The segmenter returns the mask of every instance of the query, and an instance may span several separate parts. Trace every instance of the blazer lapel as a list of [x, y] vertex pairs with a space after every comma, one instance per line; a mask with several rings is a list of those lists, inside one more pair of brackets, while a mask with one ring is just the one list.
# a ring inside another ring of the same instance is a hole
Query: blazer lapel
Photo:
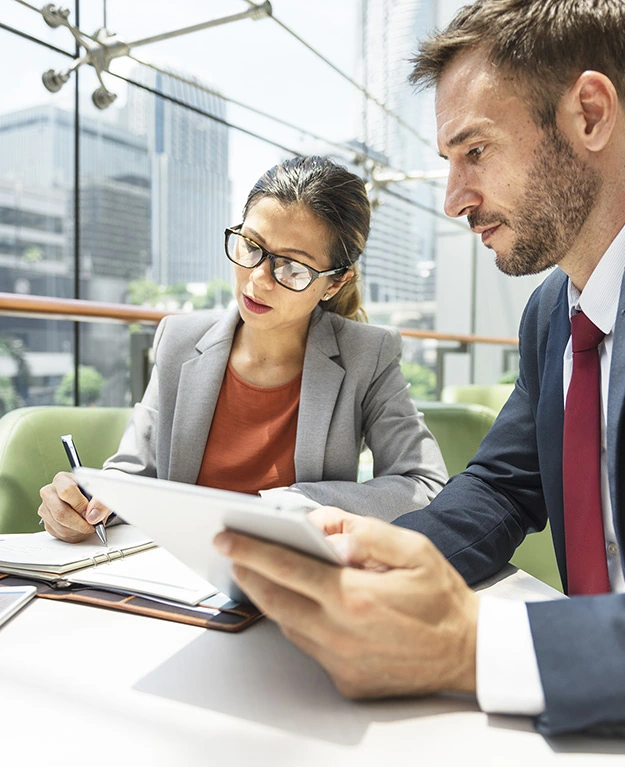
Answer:
[[540, 385], [540, 396], [537, 412], [537, 439], [541, 474], [543, 478], [543, 490], [549, 513], [549, 517], [556, 555], [561, 574], [565, 572], [564, 523], [562, 485], [562, 451], [564, 404], [563, 385], [563, 355], [570, 336], [570, 326], [568, 306], [567, 283], [565, 282], [550, 316], [543, 375]]
[[295, 453], [296, 481], [320, 481], [323, 476], [323, 465], [329, 431], [334, 409], [345, 374], [345, 370], [331, 358], [339, 356], [339, 349], [331, 318], [322, 310], [317, 309], [312, 318], [306, 348], [302, 378]]
[[240, 318], [238, 310], [233, 310], [212, 326], [196, 345], [197, 356], [183, 363], [181, 369], [172, 429], [169, 474], [169, 480], [189, 483], [196, 483], [207, 439], [232, 345], [233, 336]]
[[610, 492], [615, 530], [622, 549], [624, 544], [625, 522], [623, 515], [623, 481], [625, 477], [625, 471], [621, 446], [623, 437], [621, 425], [623, 421], [625, 404], [625, 275], [621, 287], [621, 294], [615, 324], [610, 371], [606, 436], [607, 446], [607, 464]]

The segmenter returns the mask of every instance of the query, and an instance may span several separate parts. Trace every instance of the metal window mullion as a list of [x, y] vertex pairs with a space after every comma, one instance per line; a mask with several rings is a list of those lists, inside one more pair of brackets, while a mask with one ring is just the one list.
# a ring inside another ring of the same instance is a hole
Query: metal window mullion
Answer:
[[[74, 110], [74, 197], [73, 201], [74, 217], [74, 282], [73, 291], [75, 299], [80, 299], [80, 277], [81, 273], [80, 264], [80, 246], [81, 242], [80, 233], [80, 124], [79, 101], [79, 72], [75, 71]], [[79, 407], [80, 403], [79, 375], [80, 355], [80, 322], [74, 322], [74, 405]], [[76, 25], [79, 26], [80, 7], [80, 0], [75, 0]], [[74, 55], [79, 56], [80, 50], [76, 42]]]

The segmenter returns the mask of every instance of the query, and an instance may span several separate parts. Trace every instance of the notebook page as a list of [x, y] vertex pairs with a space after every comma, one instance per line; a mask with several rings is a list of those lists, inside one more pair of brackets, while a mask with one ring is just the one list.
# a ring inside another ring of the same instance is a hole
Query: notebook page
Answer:
[[217, 589], [162, 548], [152, 548], [128, 558], [118, 559], [76, 572], [64, 579], [76, 583], [136, 594], [143, 594], [190, 605], [195, 605], [204, 599], [217, 593]]
[[151, 545], [151, 539], [130, 525], [118, 525], [107, 529], [108, 545], [104, 547], [95, 534], [85, 541], [78, 543], [68, 543], [55, 538], [45, 531], [34, 533], [0, 535], [0, 570], [12, 571], [21, 570], [32, 572], [38, 571], [59, 574], [92, 565], [94, 560], [99, 560], [108, 556], [118, 556], [119, 550], [129, 554]]

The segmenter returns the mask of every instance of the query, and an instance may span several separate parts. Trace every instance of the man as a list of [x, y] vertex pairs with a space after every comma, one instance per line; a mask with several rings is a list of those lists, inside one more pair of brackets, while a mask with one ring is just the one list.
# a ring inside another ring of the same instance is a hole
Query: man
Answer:
[[[342, 693], [352, 697], [422, 694], [442, 690], [475, 691], [484, 711], [537, 715], [538, 729], [547, 734], [589, 729], [614, 732], [625, 720], [625, 587], [620, 550], [625, 544], [624, 426], [625, 382], [625, 93], [625, 4], [620, 0], [481, 0], [460, 11], [449, 27], [423, 44], [414, 62], [413, 84], [436, 85], [437, 143], [450, 168], [445, 208], [450, 216], [466, 216], [472, 228], [495, 253], [499, 268], [516, 276], [558, 266], [529, 300], [520, 327], [521, 372], [515, 390], [466, 471], [452, 479], [428, 508], [399, 517], [395, 527], [328, 508], [315, 512], [317, 522], [345, 548], [350, 562], [361, 567], [337, 569], [280, 548], [229, 533], [219, 535], [215, 544], [232, 557], [239, 584], [294, 642], [324, 665]], [[525, 605], [478, 597], [466, 586], [494, 574], [507, 562], [525, 534], [543, 528], [549, 517], [562, 579], [573, 599]], [[581, 323], [596, 339], [584, 346], [577, 329], [573, 356], [571, 334]]]

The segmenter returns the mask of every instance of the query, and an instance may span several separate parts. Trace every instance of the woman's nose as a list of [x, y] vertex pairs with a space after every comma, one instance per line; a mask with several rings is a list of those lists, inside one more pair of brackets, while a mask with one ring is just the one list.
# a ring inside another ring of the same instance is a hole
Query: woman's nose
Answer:
[[265, 258], [263, 261], [251, 270], [250, 279], [261, 284], [273, 284], [274, 280], [271, 271], [271, 266], [269, 258]]

